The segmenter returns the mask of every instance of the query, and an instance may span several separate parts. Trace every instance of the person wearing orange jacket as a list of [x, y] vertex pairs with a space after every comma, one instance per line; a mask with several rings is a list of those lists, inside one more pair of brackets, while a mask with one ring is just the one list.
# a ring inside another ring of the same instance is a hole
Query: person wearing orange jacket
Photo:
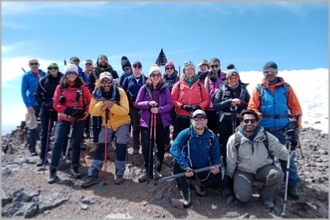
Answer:
[[[264, 77], [260, 89], [255, 88], [252, 92], [252, 94], [247, 108], [253, 110], [258, 114], [261, 126], [266, 130], [278, 138], [281, 144], [286, 145], [286, 141], [284, 129], [289, 122], [289, 111], [292, 117], [293, 116], [299, 113], [302, 117], [302, 109], [298, 99], [292, 87], [287, 84], [282, 77], [278, 77], [278, 67], [276, 63], [271, 60], [264, 65], [263, 70]], [[288, 193], [292, 199], [297, 200], [299, 197], [297, 185], [300, 180], [295, 163], [295, 154], [294, 151], [290, 159]], [[283, 171], [286, 173], [287, 161], [279, 160]], [[298, 121], [298, 128], [296, 132], [299, 133], [299, 128], [301, 128], [301, 116]], [[258, 96], [260, 92], [261, 97]], [[258, 91], [262, 90], [262, 92]]]
[[175, 83], [172, 89], [171, 93], [173, 104], [176, 110], [178, 123], [178, 133], [190, 126], [190, 115], [192, 111], [199, 109], [204, 110], [208, 105], [210, 101], [208, 94], [204, 86], [200, 81], [199, 77], [197, 76], [195, 67], [191, 61], [185, 61], [184, 66], [183, 73], [178, 82]]
[[72, 129], [71, 142], [72, 149], [71, 162], [71, 166], [70, 170], [75, 179], [82, 177], [78, 170], [81, 147], [81, 140], [84, 128], [85, 121], [89, 115], [88, 111], [91, 98], [91, 94], [83, 81], [78, 76], [78, 67], [74, 64], [69, 63], [65, 66], [64, 77], [61, 78], [60, 83], [56, 88], [53, 98], [53, 107], [58, 113], [58, 120], [56, 124], [54, 148], [53, 146], [51, 161], [49, 169], [50, 169], [48, 181], [51, 184], [56, 182], [56, 167], [58, 166], [62, 149], [65, 145], [70, 129]]

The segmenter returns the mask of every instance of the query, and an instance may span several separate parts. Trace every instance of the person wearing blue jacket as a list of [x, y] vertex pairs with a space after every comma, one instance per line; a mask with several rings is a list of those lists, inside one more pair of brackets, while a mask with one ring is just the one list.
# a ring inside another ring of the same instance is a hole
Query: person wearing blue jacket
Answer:
[[[44, 76], [45, 76], [45, 72], [40, 69], [39, 68], [40, 65], [37, 59], [33, 59], [29, 60], [29, 66], [31, 70], [25, 73], [22, 78], [21, 91], [21, 95], [24, 103], [27, 109], [28, 113], [35, 114], [36, 118], [38, 118], [39, 117], [40, 107], [38, 103], [35, 99], [34, 94], [35, 91], [40, 78]], [[28, 148], [31, 154], [31, 156], [37, 156], [36, 147], [35, 148], [37, 137], [37, 130], [36, 128], [34, 129], [28, 129], [27, 138], [27, 142]]]
[[[190, 186], [195, 189], [197, 195], [205, 197], [206, 193], [202, 187], [207, 187], [218, 188], [227, 186], [227, 179], [220, 167], [223, 167], [220, 157], [220, 149], [217, 137], [212, 131], [207, 128], [207, 122], [208, 122], [206, 114], [203, 110], [195, 110], [191, 115], [191, 123], [190, 127], [185, 129], [180, 132], [170, 148], [170, 152], [174, 160], [173, 169], [173, 175], [180, 173], [185, 172], [185, 176], [176, 179], [177, 186], [182, 196], [184, 207], [186, 208], [191, 206], [191, 195]], [[217, 165], [221, 166], [213, 169], [195, 174], [192, 170]], [[187, 140], [187, 136], [191, 137]]]

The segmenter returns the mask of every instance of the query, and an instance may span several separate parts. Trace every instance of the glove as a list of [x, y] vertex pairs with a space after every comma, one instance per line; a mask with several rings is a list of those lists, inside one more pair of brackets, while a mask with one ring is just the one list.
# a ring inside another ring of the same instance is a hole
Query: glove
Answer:
[[64, 111], [64, 114], [72, 116], [77, 110], [72, 107], [66, 107]]
[[54, 109], [53, 106], [53, 102], [45, 102], [42, 104], [43, 108], [50, 110], [50, 109]]
[[291, 130], [287, 130], [285, 133], [285, 137], [286, 141], [290, 142], [291, 144], [291, 149], [292, 151], [296, 150], [297, 145], [298, 135], [296, 131], [294, 130], [296, 129], [289, 129]]
[[79, 118], [84, 118], [85, 112], [84, 110], [79, 109], [77, 110], [76, 111], [72, 116], [81, 119]]
[[180, 107], [190, 113], [193, 109], [192, 108], [190, 105], [183, 105]]
[[192, 111], [198, 110], [202, 110], [202, 109], [199, 105], [195, 105]]

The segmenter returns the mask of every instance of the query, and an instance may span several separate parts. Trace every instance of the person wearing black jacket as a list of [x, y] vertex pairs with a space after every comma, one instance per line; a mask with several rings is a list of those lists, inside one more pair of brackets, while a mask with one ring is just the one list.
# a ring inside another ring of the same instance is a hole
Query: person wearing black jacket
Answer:
[[[47, 137], [48, 133], [48, 125], [51, 129], [53, 126], [55, 121], [57, 121], [57, 111], [53, 107], [53, 96], [56, 88], [59, 83], [61, 78], [63, 75], [59, 70], [57, 63], [51, 63], [48, 67], [48, 71], [46, 75], [40, 79], [36, 88], [34, 95], [36, 100], [41, 107], [40, 112], [41, 132], [40, 139], [41, 145], [41, 152], [39, 156], [39, 160], [37, 162], [36, 166], [41, 166], [43, 165], [46, 152]], [[51, 118], [51, 124], [49, 126], [49, 122]]]
[[[88, 75], [88, 81], [87, 85], [89, 90], [90, 90], [91, 94], [94, 92], [95, 88], [95, 83], [97, 79], [99, 79], [100, 74], [103, 72], [110, 72], [114, 80], [119, 80], [119, 78], [118, 74], [112, 67], [108, 62], [108, 57], [102, 54], [98, 56], [96, 64], [96, 67], [92, 73]], [[94, 154], [97, 147], [98, 141], [98, 136], [101, 130], [102, 121], [102, 117], [94, 116], [92, 116], [93, 124], [93, 145], [89, 152], [89, 153]]]

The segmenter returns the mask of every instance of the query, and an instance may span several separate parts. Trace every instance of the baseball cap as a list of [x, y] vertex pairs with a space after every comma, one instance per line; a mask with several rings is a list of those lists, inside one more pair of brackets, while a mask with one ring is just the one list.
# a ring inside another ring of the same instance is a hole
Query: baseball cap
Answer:
[[205, 117], [207, 117], [205, 112], [203, 110], [197, 109], [199, 110], [195, 110], [192, 114], [191, 118], [195, 118], [196, 116], [200, 114], [204, 116]]

